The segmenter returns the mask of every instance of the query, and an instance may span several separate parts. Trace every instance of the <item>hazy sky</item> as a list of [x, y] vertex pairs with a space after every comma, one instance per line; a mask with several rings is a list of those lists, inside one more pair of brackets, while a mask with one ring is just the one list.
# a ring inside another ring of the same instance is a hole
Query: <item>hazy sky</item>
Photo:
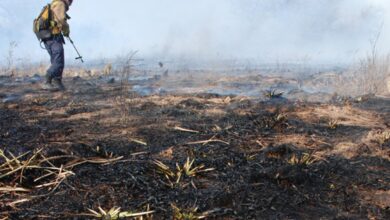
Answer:
[[[370, 47], [370, 43], [383, 23], [382, 33], [378, 46], [383, 53], [390, 52], [390, 0], [215, 0], [85, 0], [75, 0], [69, 12], [71, 29], [71, 35], [86, 59], [115, 57], [131, 50], [139, 50], [138, 56], [153, 56], [163, 59], [180, 57], [202, 59], [222, 59], [231, 58], [252, 59], [268, 61], [297, 61], [305, 59], [315, 62], [338, 61], [353, 61], [366, 54]], [[9, 42], [14, 41], [18, 42], [17, 57], [38, 61], [47, 59], [46, 51], [40, 49], [38, 42], [32, 32], [32, 20], [49, 0], [0, 0], [0, 60], [4, 60]], [[67, 44], [66, 52], [68, 59], [75, 56], [72, 48]]]

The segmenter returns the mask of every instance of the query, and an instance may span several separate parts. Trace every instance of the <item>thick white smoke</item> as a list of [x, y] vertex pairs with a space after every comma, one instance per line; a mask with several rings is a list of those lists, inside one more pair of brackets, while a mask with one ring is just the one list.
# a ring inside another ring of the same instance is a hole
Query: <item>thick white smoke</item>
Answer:
[[6, 10], [0, 7], [0, 27], [1, 29], [5, 28], [9, 25], [9, 21], [8, 16], [9, 16]]
[[[370, 42], [378, 32], [383, 23], [382, 34], [377, 46], [382, 53], [390, 52], [390, 44], [387, 40], [390, 36], [390, 3], [386, 0], [227, 0], [145, 0], [141, 1], [127, 0], [98, 1], [94, 0], [75, 0], [69, 13], [72, 17], [71, 22], [71, 34], [86, 58], [90, 59], [114, 57], [132, 50], [139, 50], [139, 56], [150, 56], [166, 59], [184, 58], [204, 60], [219, 59], [247, 59], [265, 61], [293, 61], [306, 60], [312, 62], [351, 62], [365, 55], [370, 48]], [[40, 50], [36, 40], [31, 31], [32, 20], [48, 0], [33, 1], [29, 0], [0, 0], [0, 7], [5, 10], [0, 10], [0, 57], [3, 57], [9, 41], [18, 41], [19, 47], [18, 56], [26, 56], [33, 60], [39, 60], [47, 58], [46, 52]], [[73, 55], [72, 48], [68, 47], [67, 54], [70, 59]]]

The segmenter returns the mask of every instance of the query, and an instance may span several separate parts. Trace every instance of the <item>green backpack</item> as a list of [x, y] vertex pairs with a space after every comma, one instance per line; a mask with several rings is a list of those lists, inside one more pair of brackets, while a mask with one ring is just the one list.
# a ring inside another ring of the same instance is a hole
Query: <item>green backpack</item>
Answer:
[[52, 36], [51, 29], [51, 25], [52, 15], [51, 6], [52, 5], [48, 4], [42, 10], [38, 17], [34, 20], [33, 25], [33, 30], [39, 40], [42, 41], [48, 39]]

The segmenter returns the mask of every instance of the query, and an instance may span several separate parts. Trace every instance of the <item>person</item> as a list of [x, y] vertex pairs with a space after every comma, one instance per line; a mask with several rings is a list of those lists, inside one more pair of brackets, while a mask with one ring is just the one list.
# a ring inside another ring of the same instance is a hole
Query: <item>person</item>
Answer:
[[69, 25], [66, 21], [71, 18], [66, 14], [72, 4], [73, 0], [53, 0], [51, 4], [51, 8], [52, 20], [50, 21], [51, 31], [52, 36], [48, 39], [43, 41], [46, 49], [50, 55], [50, 59], [51, 65], [46, 73], [46, 82], [42, 85], [42, 89], [52, 91], [65, 91], [65, 87], [62, 82], [62, 77], [65, 65], [64, 50], [63, 44], [65, 44], [64, 36], [69, 38], [70, 30]]

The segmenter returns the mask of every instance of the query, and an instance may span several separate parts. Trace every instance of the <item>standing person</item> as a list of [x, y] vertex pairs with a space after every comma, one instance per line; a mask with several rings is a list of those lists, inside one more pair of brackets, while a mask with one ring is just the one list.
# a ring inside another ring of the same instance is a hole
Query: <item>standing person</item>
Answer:
[[74, 0], [53, 0], [51, 4], [51, 9], [52, 19], [50, 22], [51, 37], [48, 39], [43, 41], [46, 49], [50, 56], [51, 65], [46, 73], [46, 82], [42, 85], [42, 89], [52, 91], [64, 91], [65, 88], [62, 82], [62, 77], [65, 64], [64, 51], [63, 43], [65, 45], [64, 36], [69, 37], [70, 32], [69, 25], [66, 21], [70, 18], [66, 13]]

